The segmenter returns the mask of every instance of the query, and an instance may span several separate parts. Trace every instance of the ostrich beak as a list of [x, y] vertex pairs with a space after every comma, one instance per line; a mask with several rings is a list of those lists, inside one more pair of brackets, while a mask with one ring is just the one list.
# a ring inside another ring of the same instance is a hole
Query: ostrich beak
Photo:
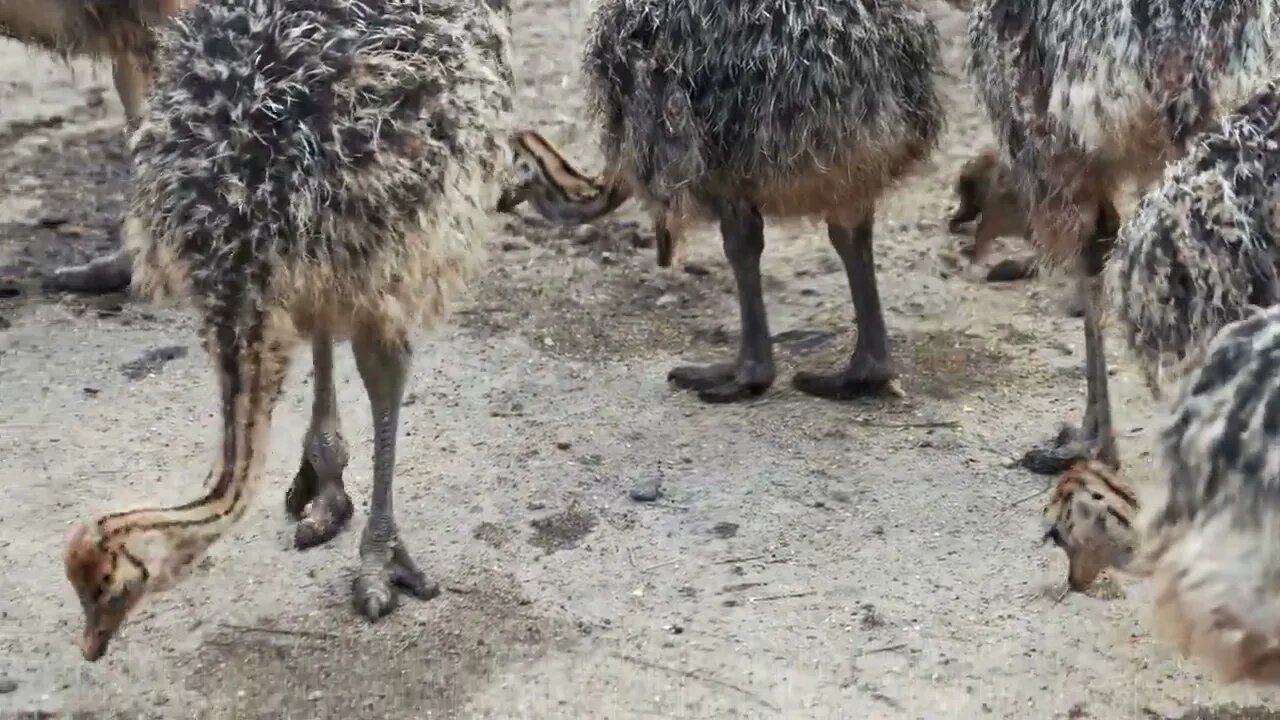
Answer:
[[122, 594], [109, 598], [107, 601], [85, 607], [85, 622], [80, 641], [80, 649], [85, 660], [92, 662], [99, 660], [106, 654], [110, 642], [124, 623], [131, 609], [140, 599], [140, 593], [128, 597]]

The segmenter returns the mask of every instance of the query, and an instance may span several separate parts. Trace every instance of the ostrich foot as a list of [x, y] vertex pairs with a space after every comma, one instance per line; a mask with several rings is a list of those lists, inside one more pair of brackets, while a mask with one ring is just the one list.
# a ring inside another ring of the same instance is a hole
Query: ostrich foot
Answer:
[[375, 621], [390, 613], [398, 604], [398, 588], [421, 600], [429, 600], [440, 594], [439, 584], [419, 570], [400, 540], [393, 536], [390, 542], [383, 544], [366, 544], [362, 551], [362, 566], [353, 583], [353, 602], [356, 610], [370, 620]]
[[97, 257], [85, 264], [65, 266], [55, 269], [52, 275], [44, 280], [43, 286], [46, 290], [60, 292], [71, 292], [89, 294], [106, 294], [127, 290], [130, 284], [132, 275], [132, 259], [125, 250], [121, 249], [110, 254]]
[[792, 385], [796, 390], [809, 395], [835, 401], [851, 400], [858, 398], [892, 393], [892, 383], [895, 375], [889, 363], [871, 358], [867, 355], [856, 353], [847, 367], [837, 371], [826, 373], [799, 371], [793, 376]]
[[703, 402], [717, 404], [739, 402], [760, 396], [771, 386], [774, 378], [771, 370], [762, 365], [747, 363], [740, 366], [723, 363], [704, 366], [682, 366], [672, 369], [668, 375], [668, 381], [682, 389], [695, 391]]
[[1076, 461], [1086, 459], [1097, 459], [1114, 467], [1118, 466], [1114, 443], [1103, 443], [1095, 436], [1089, 436], [1074, 427], [1063, 426], [1055, 437], [1041, 446], [1027, 451], [1019, 462], [1021, 466], [1034, 473], [1044, 475], [1056, 475], [1065, 471]]
[[336, 473], [327, 473], [323, 477], [310, 458], [304, 456], [299, 469], [285, 499], [286, 509], [290, 516], [300, 520], [295, 529], [295, 547], [300, 550], [322, 544], [332, 539], [346, 526], [353, 514], [353, 503], [345, 491], [341, 477], [343, 468], [338, 465]]

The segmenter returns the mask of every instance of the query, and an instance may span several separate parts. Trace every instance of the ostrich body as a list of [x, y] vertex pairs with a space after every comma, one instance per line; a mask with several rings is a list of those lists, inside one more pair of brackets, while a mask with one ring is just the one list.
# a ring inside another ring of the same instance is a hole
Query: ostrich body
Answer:
[[372, 408], [374, 427], [373, 492], [352, 597], [359, 612], [373, 620], [395, 607], [397, 586], [425, 599], [438, 588], [418, 569], [398, 534], [391, 507], [398, 415], [411, 357], [408, 335], [414, 323], [437, 323], [478, 262], [477, 230], [501, 165], [501, 127], [512, 92], [506, 4], [422, 0], [204, 0], [161, 36], [168, 61], [158, 76], [147, 115], [133, 139], [135, 177], [125, 238], [136, 259], [135, 285], [155, 296], [177, 293], [191, 298], [203, 322], [203, 338], [220, 381], [223, 437], [204, 497], [182, 506], [106, 514], [71, 531], [65, 557], [67, 576], [79, 594], [86, 618], [82, 650], [88, 660], [98, 659], [126, 616], [147, 591], [168, 588], [243, 515], [260, 482], [271, 414], [281, 390], [290, 351], [299, 336], [310, 337], [315, 369], [314, 407], [300, 469], [285, 499], [289, 510], [300, 517], [295, 543], [302, 548], [332, 538], [352, 512], [341, 477], [347, 457], [336, 405], [332, 359], [333, 343], [349, 338]]
[[1280, 307], [1248, 310], [1242, 319], [1225, 324], [1208, 343], [1180, 389], [1157, 442], [1158, 478], [1139, 503], [1132, 492], [1109, 492], [1097, 485], [1080, 486], [1065, 477], [1056, 485], [1046, 510], [1052, 523], [1048, 536], [1065, 550], [1071, 562], [1070, 586], [1082, 591], [1104, 567], [1113, 566], [1153, 581], [1156, 632], [1177, 644], [1183, 653], [1205, 662], [1224, 680], [1280, 684], [1280, 515], [1280, 386], [1274, 381], [1280, 366]]
[[1209, 131], [1197, 137], [1184, 158], [1168, 168], [1163, 180], [1140, 200], [1130, 220], [1122, 228], [1107, 268], [1108, 293], [1129, 347], [1138, 356], [1152, 390], [1158, 395], [1166, 371], [1172, 369], [1177, 378], [1189, 367], [1195, 367], [1207, 342], [1225, 325], [1250, 315], [1253, 307], [1267, 307], [1280, 303], [1280, 216], [1280, 84], [1272, 83]]
[[[930, 156], [943, 126], [943, 111], [934, 85], [940, 61], [937, 29], [925, 13], [904, 0], [606, 0], [595, 10], [583, 63], [586, 84], [606, 163], [600, 184], [605, 200], [548, 192], [545, 197], [569, 208], [548, 211], [544, 203], [534, 203], [549, 218], [591, 219], [573, 211], [575, 205], [607, 212], [632, 193], [648, 207], [654, 219], [659, 248], [681, 248], [683, 227], [707, 219], [717, 221], [738, 289], [741, 335], [737, 361], [702, 367], [676, 367], [668, 379], [707, 402], [737, 402], [764, 393], [775, 380], [775, 368], [760, 277], [765, 218], [815, 218], [825, 220], [830, 240], [844, 264], [857, 317], [857, 345], [848, 366], [830, 374], [798, 372], [793, 385], [803, 392], [836, 400], [884, 390], [894, 376], [874, 270], [872, 239], [876, 201], [883, 192]], [[551, 174], [537, 171], [524, 179], [545, 182]], [[507, 193], [518, 200], [520, 187]]]
[[1091, 3], [1044, 0], [976, 0], [969, 19], [970, 59], [967, 67], [1009, 166], [1011, 180], [1028, 197], [1030, 235], [1047, 263], [1073, 265], [1085, 300], [1086, 375], [1089, 383], [1082, 431], [1061, 433], [1056, 444], [1027, 453], [1024, 466], [1052, 475], [1078, 457], [1098, 457], [1118, 467], [1119, 460], [1111, 420], [1105, 353], [1101, 331], [1101, 272], [1118, 228], [1117, 195], [1126, 183], [1150, 184], [1168, 162], [1181, 156], [1190, 137], [1209, 126], [1221, 112], [1265, 84], [1276, 66], [1275, 0], [1106, 0]]
[[[64, 58], [75, 56], [110, 59], [114, 85], [125, 114], [127, 127], [131, 130], [137, 126], [145, 110], [146, 94], [156, 69], [156, 45], [153, 30], [196, 0], [0, 0], [0, 35], [55, 53]], [[124, 289], [129, 285], [131, 260], [122, 249], [82, 265], [68, 266], [56, 269], [48, 284], [51, 289], [91, 292], [107, 292]]]

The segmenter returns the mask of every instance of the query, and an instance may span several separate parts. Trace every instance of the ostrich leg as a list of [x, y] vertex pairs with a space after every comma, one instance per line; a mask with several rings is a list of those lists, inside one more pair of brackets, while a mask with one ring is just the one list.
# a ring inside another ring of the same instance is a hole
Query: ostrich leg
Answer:
[[393, 485], [398, 417], [411, 359], [411, 350], [403, 334], [392, 345], [369, 335], [358, 336], [353, 342], [355, 360], [371, 403], [374, 428], [373, 488], [369, 518], [360, 543], [361, 566], [353, 584], [353, 602], [358, 611], [372, 621], [394, 610], [397, 600], [396, 586], [425, 601], [439, 594], [439, 585], [419, 571], [399, 536], [393, 512]]
[[342, 476], [348, 461], [348, 451], [340, 430], [333, 370], [333, 343], [328, 333], [318, 332], [313, 336], [314, 392], [311, 422], [303, 443], [303, 452], [300, 467], [285, 497], [286, 509], [291, 516], [301, 519], [295, 530], [295, 546], [299, 549], [309, 548], [332, 539], [348, 523], [353, 511], [352, 503], [344, 488]]
[[[48, 290], [92, 294], [102, 294], [125, 291], [131, 282], [132, 270], [132, 258], [123, 247], [110, 253], [97, 257], [87, 263], [57, 268], [44, 284]], [[126, 129], [129, 134], [136, 130], [145, 110], [147, 90], [151, 82], [148, 73], [140, 64], [136, 57], [128, 53], [117, 53], [113, 59], [112, 71], [114, 84], [126, 117]]]
[[760, 261], [764, 246], [763, 219], [756, 208], [730, 204], [720, 210], [720, 226], [726, 255], [735, 275], [740, 311], [741, 338], [736, 364], [723, 363], [706, 366], [679, 366], [670, 371], [667, 379], [679, 388], [697, 391], [699, 399], [709, 403], [728, 403], [741, 401], [760, 395], [772, 385], [775, 375], [772, 347], [762, 289]]
[[873, 248], [874, 210], [860, 223], [852, 229], [828, 222], [829, 238], [844, 265], [855, 311], [857, 327], [856, 345], [847, 367], [831, 373], [797, 372], [793, 379], [793, 387], [807, 394], [833, 400], [845, 400], [878, 393], [887, 388], [894, 375], [890, 358], [889, 340], [877, 287]]
[[1106, 259], [1119, 229], [1119, 214], [1109, 202], [1100, 206], [1094, 236], [1087, 242], [1081, 260], [1079, 280], [1084, 301], [1084, 320], [1087, 392], [1084, 421], [1079, 431], [1065, 426], [1055, 439], [1046, 446], [1025, 453], [1021, 465], [1038, 474], [1056, 475], [1064, 471], [1074, 460], [1094, 457], [1118, 470], [1119, 460], [1111, 414], [1107, 365], [1102, 328], [1102, 319], [1104, 310], [1103, 275]]

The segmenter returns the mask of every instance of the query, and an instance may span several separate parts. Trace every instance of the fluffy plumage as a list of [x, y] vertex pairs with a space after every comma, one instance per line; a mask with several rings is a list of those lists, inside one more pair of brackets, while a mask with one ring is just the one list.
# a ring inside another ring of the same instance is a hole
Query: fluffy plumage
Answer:
[[1280, 525], [1280, 383], [1280, 308], [1270, 308], [1225, 326], [1207, 346], [1203, 363], [1189, 375], [1159, 440], [1157, 461], [1166, 482], [1157, 484], [1145, 499], [1137, 522], [1142, 534], [1138, 565], [1152, 573], [1156, 594], [1158, 630], [1179, 643], [1183, 651], [1207, 661], [1228, 681], [1244, 679], [1280, 683]]
[[1049, 0], [978, 0], [969, 17], [971, 51], [967, 68], [1001, 145], [1011, 161], [1012, 177], [1032, 200], [1033, 235], [1051, 261], [1073, 258], [1091, 227], [1093, 207], [1127, 180], [1151, 181], [1195, 133], [1208, 127], [1222, 110], [1233, 107], [1264, 84], [1273, 75], [1278, 49], [1276, 0], [1098, 0], [1090, 3]]
[[154, 294], [188, 290], [211, 324], [232, 324], [242, 310], [267, 307], [285, 308], [302, 330], [321, 324], [341, 339], [360, 318], [436, 321], [444, 314], [449, 297], [470, 275], [480, 250], [477, 226], [501, 158], [494, 134], [500, 114], [510, 107], [506, 26], [489, 21], [487, 6], [441, 0], [205, 0], [161, 36], [168, 61], [156, 81], [151, 107], [134, 141], [134, 177], [127, 244], [137, 254], [135, 285]]
[[1268, 307], [1280, 301], [1280, 276], [1277, 272], [1280, 199], [1280, 85], [1273, 83], [1213, 129], [1196, 139], [1186, 157], [1168, 169], [1162, 182], [1142, 198], [1130, 221], [1123, 226], [1109, 264], [1108, 289], [1129, 346], [1137, 353], [1155, 391], [1166, 369], [1194, 366], [1204, 346], [1222, 326], [1250, 315], [1250, 306]]
[[79, 595], [85, 618], [81, 653], [96, 661], [145, 593], [169, 588], [241, 519], [260, 485], [273, 409], [279, 397], [296, 331], [311, 336], [314, 374], [312, 423], [305, 437], [302, 463], [286, 498], [286, 509], [299, 520], [294, 544], [304, 548], [334, 538], [353, 512], [341, 478], [349, 455], [341, 434], [333, 368], [333, 343], [348, 338], [374, 415], [373, 491], [351, 595], [359, 612], [374, 620], [393, 610], [400, 590], [426, 600], [440, 590], [415, 564], [397, 531], [392, 503], [398, 416], [411, 364], [410, 323], [441, 320], [452, 292], [465, 281], [479, 257], [478, 221], [498, 189], [504, 116], [513, 92], [507, 45], [509, 10], [504, 0], [204, 0], [160, 35], [165, 60], [143, 123], [133, 137], [134, 177], [126, 239], [136, 258], [135, 285], [154, 294], [187, 293], [198, 309], [221, 391], [222, 441], [201, 498], [175, 507], [112, 512], [71, 530], [64, 553], [65, 574]]
[[727, 197], [750, 199], [767, 215], [819, 215], [842, 210], [851, 197], [873, 201], [881, 189], [930, 153], [943, 126], [943, 112], [934, 84], [940, 61], [938, 32], [925, 13], [904, 0], [686, 0], [605, 0], [594, 13], [584, 63], [587, 89], [602, 130], [602, 147], [610, 168], [624, 176], [652, 202], [687, 210], [714, 205]]

